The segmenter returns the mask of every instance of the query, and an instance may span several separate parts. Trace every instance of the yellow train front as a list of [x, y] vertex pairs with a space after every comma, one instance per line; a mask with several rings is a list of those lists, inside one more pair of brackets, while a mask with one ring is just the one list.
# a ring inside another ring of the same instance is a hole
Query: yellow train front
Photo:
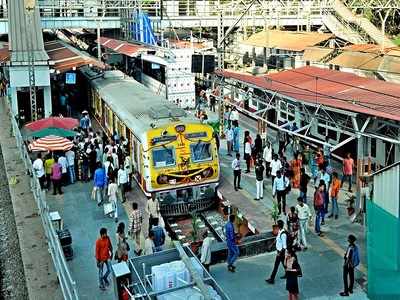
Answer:
[[160, 201], [163, 216], [175, 216], [186, 215], [192, 212], [209, 209], [216, 201], [216, 189], [220, 176], [218, 152], [216, 146], [212, 126], [200, 123], [194, 116], [159, 96], [153, 94], [149, 89], [118, 71], [95, 73], [91, 70], [82, 71], [90, 83], [88, 89], [93, 114], [106, 133], [111, 135], [115, 132], [127, 138], [129, 142], [130, 156], [134, 166], [134, 178], [147, 196], [155, 192]]
[[203, 210], [208, 208], [212, 205], [215, 195], [215, 191], [219, 178], [219, 171], [218, 154], [213, 134], [213, 130], [210, 126], [197, 123], [172, 123], [167, 126], [147, 131], [147, 144], [143, 146], [144, 159], [143, 170], [146, 191], [157, 193], [162, 204], [162, 210], [164, 215], [177, 215], [186, 214], [194, 210]]

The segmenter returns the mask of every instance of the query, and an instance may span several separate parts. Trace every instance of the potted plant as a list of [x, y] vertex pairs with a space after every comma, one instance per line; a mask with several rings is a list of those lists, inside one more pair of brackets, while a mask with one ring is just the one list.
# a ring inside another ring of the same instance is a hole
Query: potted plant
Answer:
[[353, 206], [355, 202], [356, 197], [354, 195], [348, 194], [347, 195], [348, 198], [346, 199], [347, 205], [347, 211], [349, 216], [353, 215], [355, 211], [354, 207]]
[[194, 253], [198, 253], [197, 252], [200, 247], [202, 242], [198, 240], [199, 238], [199, 223], [201, 222], [197, 214], [193, 213], [191, 216], [192, 222], [191, 221], [192, 229], [191, 236], [192, 240], [191, 245], [191, 249]]
[[273, 201], [272, 209], [271, 212], [271, 216], [274, 221], [274, 223], [272, 227], [272, 231], [273, 235], [277, 235], [279, 230], [279, 228], [277, 224], [277, 222], [279, 218], [279, 210], [278, 203], [275, 201]]

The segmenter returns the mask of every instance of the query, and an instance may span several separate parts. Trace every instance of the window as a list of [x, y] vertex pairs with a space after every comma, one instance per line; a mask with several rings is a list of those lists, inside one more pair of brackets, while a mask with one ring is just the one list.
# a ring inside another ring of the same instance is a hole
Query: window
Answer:
[[165, 84], [165, 66], [154, 63], [152, 63], [148, 61], [143, 60], [143, 73], [147, 75], [164, 84]]
[[161, 167], [171, 166], [175, 165], [175, 152], [173, 147], [164, 147], [162, 148], [157, 148], [152, 151], [153, 160], [153, 164], [156, 168]]
[[190, 145], [191, 155], [192, 162], [200, 162], [210, 160], [212, 159], [211, 148], [211, 144], [209, 143], [199, 142]]

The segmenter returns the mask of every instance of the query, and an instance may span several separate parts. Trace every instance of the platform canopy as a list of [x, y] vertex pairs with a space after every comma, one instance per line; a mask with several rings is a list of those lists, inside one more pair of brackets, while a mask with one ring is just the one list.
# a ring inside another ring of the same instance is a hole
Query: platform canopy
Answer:
[[[104, 37], [100, 37], [100, 45], [107, 49], [111, 50], [117, 53], [131, 57], [135, 57], [139, 55], [140, 53], [145, 52], [146, 52], [151, 49], [151, 48], [141, 45], [128, 42], [109, 38]], [[95, 41], [98, 42], [98, 40]]]

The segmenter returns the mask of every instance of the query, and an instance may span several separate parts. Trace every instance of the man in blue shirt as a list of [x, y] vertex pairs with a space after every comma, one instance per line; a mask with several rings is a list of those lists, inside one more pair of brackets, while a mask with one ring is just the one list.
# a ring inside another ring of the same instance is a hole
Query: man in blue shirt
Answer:
[[107, 179], [105, 171], [100, 162], [97, 162], [97, 167], [94, 174], [94, 187], [96, 190], [96, 198], [98, 206], [100, 206], [103, 200], [103, 197], [104, 189], [107, 183]]
[[227, 261], [228, 267], [228, 271], [233, 272], [235, 272], [235, 268], [234, 263], [239, 255], [239, 249], [236, 243], [236, 237], [234, 225], [235, 217], [235, 215], [230, 215], [229, 217], [229, 221], [225, 226], [225, 230], [226, 240], [228, 251]]
[[158, 218], [154, 218], [153, 221], [153, 225], [154, 225], [151, 230], [154, 234], [154, 240], [153, 240], [155, 247], [155, 252], [158, 252], [163, 250], [163, 248], [165, 241], [165, 235], [164, 230], [159, 224], [159, 220]]

